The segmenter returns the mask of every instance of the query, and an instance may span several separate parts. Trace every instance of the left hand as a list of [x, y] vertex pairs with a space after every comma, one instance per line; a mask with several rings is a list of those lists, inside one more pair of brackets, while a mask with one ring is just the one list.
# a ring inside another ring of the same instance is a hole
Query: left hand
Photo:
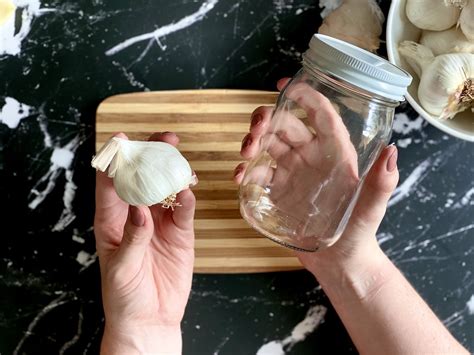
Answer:
[[[194, 235], [193, 222], [195, 206], [195, 197], [189, 188], [177, 194], [177, 201], [182, 205], [174, 210], [164, 208], [160, 205], [132, 207], [119, 198], [115, 191], [112, 180], [104, 173], [98, 172], [96, 178], [96, 208], [94, 228], [101, 271], [103, 305], [106, 319], [104, 335], [102, 343], [102, 353], [168, 353], [176, 354], [181, 353], [181, 331], [180, 326], [191, 288], [194, 257]], [[155, 133], [149, 139], [156, 141], [163, 141], [176, 146], [180, 139], [173, 133]], [[121, 138], [127, 137], [121, 133]]]

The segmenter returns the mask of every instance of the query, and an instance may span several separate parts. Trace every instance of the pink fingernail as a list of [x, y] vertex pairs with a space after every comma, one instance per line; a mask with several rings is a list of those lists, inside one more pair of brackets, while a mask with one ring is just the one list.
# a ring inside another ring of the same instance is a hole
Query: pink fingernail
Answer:
[[238, 177], [243, 171], [243, 169], [241, 168], [236, 168], [234, 172], [234, 177]]
[[253, 116], [251, 123], [251, 127], [259, 126], [262, 122], [263, 120], [263, 116], [261, 114], [257, 114]]
[[397, 167], [398, 151], [396, 147], [394, 145], [393, 148], [389, 148], [393, 150], [393, 151], [387, 161], [387, 165], [386, 168], [388, 172], [393, 172], [396, 168]]
[[244, 149], [251, 145], [252, 141], [252, 137], [249, 135], [247, 135], [244, 139], [242, 143], [242, 145], [241, 149]]
[[143, 213], [138, 207], [134, 206], [130, 206], [130, 210], [129, 208], [132, 224], [138, 227], [140, 227], [144, 226], [145, 222], [145, 217]]

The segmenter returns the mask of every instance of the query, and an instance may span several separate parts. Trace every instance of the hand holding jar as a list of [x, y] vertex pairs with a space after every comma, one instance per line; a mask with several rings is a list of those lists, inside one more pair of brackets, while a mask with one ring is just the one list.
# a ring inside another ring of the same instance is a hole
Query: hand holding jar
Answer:
[[340, 238], [349, 220], [368, 172], [388, 142], [395, 108], [401, 100], [411, 79], [409, 75], [382, 59], [358, 48], [326, 36], [315, 35], [310, 42], [310, 48], [304, 55], [303, 68], [290, 80], [280, 81], [281, 92], [275, 111], [264, 107], [255, 117], [266, 116], [252, 127], [251, 134], [244, 142], [243, 157], [251, 159], [240, 185], [240, 208], [243, 216], [251, 226], [267, 237], [285, 246], [302, 251], [314, 251], [331, 246]]

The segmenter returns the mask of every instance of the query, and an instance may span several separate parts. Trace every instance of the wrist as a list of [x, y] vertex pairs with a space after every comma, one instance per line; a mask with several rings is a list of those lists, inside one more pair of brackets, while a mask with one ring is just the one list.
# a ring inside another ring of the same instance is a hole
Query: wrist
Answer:
[[356, 301], [358, 302], [370, 300], [392, 277], [396, 269], [389, 259], [383, 252], [378, 245], [374, 243], [375, 245], [368, 245], [365, 250], [360, 250], [350, 255], [333, 255], [330, 257], [315, 258], [309, 270], [316, 278], [325, 292], [333, 303]]
[[105, 355], [112, 354], [122, 355], [143, 354], [162, 354], [170, 355], [181, 354], [182, 348], [182, 339], [180, 326], [151, 326], [145, 325], [132, 328], [113, 329], [106, 324], [101, 345], [101, 354]]

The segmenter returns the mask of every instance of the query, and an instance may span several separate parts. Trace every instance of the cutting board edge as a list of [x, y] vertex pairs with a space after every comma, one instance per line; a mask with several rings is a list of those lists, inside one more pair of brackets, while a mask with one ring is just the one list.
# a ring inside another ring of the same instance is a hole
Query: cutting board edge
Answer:
[[99, 113], [102, 104], [112, 102], [117, 99], [130, 97], [138, 95], [147, 96], [152, 96], [158, 93], [163, 94], [176, 95], [188, 93], [191, 93], [199, 95], [212, 94], [224, 95], [231, 94], [244, 94], [253, 93], [257, 95], [277, 95], [280, 93], [277, 91], [251, 90], [243, 89], [220, 89], [216, 88], [214, 89], [191, 89], [169, 90], [157, 90], [142, 92], [143, 91], [136, 92], [132, 92], [116, 94], [108, 97], [102, 100], [97, 107], [96, 114]]
[[292, 272], [305, 270], [305, 267], [301, 265], [302, 266], [288, 267], [289, 268], [275, 267], [276, 268], [269, 267], [266, 269], [263, 267], [251, 268], [247, 271], [237, 271], [226, 269], [221, 269], [220, 271], [216, 271], [213, 267], [211, 272], [211, 268], [197, 268], [193, 270], [193, 274], [198, 275], [236, 275], [243, 274], [241, 275], [250, 274], [275, 273], [276, 272]]

